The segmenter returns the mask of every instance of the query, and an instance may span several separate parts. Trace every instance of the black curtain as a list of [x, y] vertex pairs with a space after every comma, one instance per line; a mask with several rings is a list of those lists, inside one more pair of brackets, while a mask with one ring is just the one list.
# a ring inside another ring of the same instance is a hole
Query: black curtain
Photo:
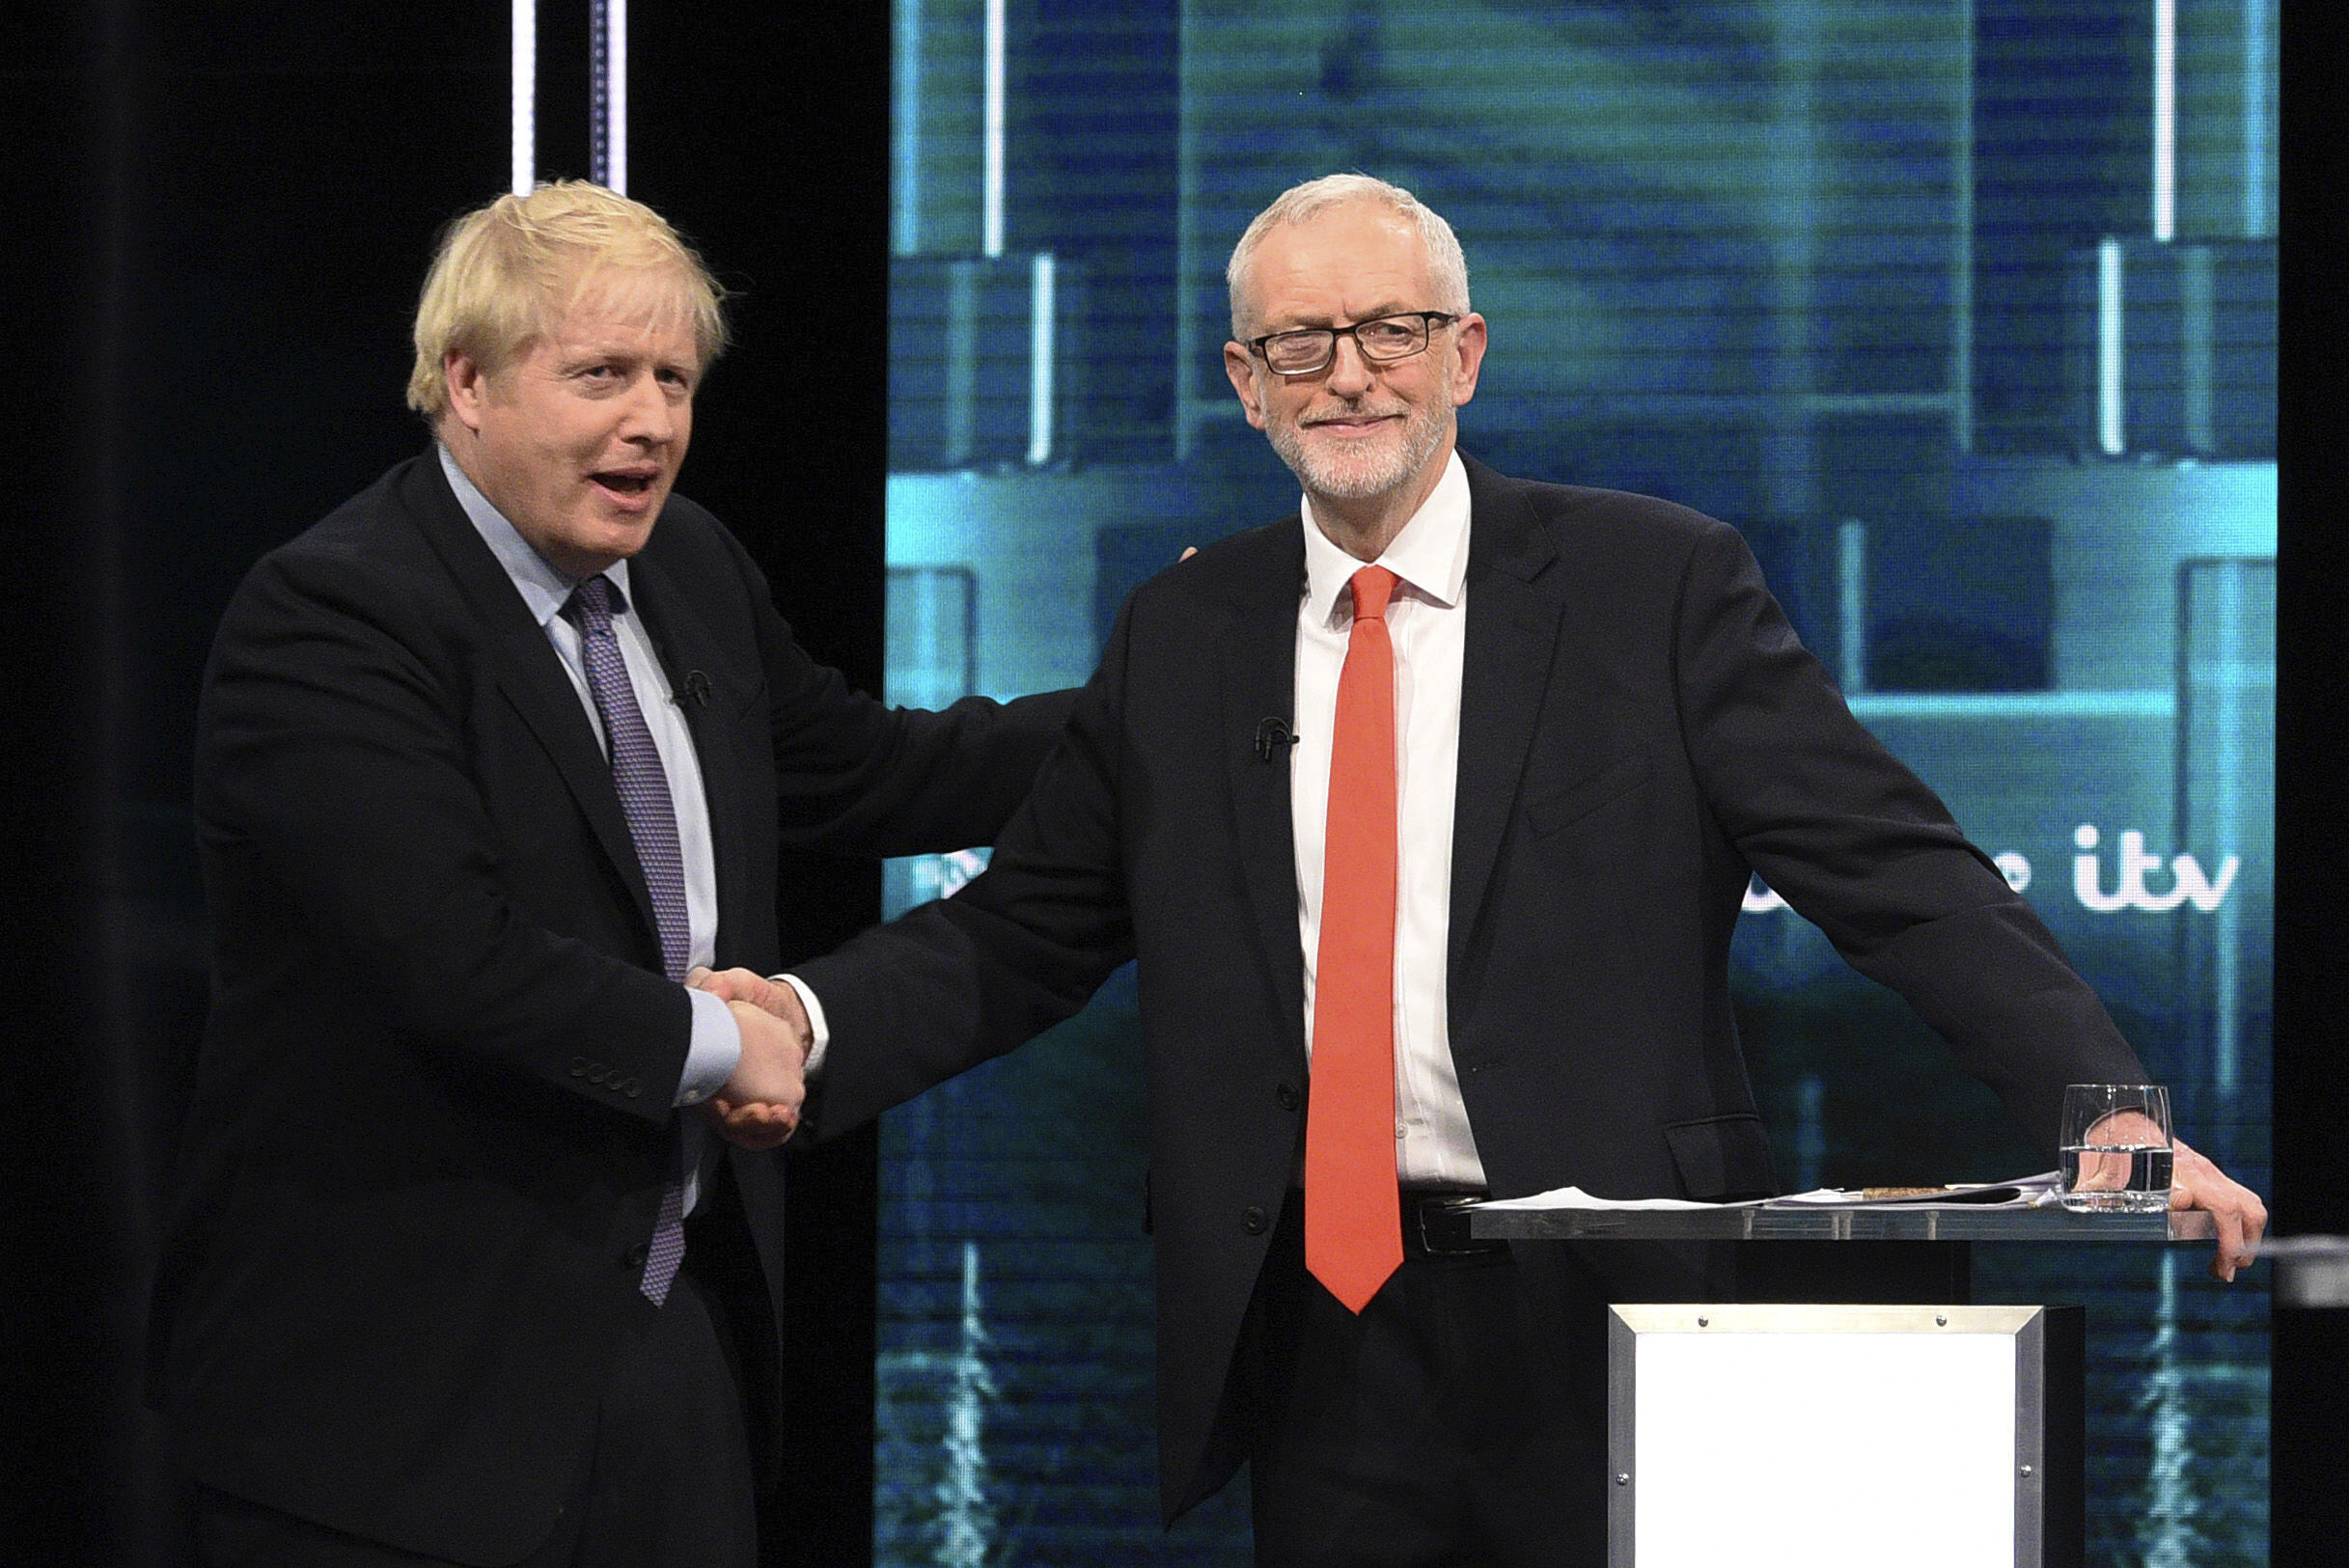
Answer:
[[[2349, 443], [2343, 439], [2349, 311], [2340, 260], [2349, 241], [2342, 192], [2349, 191], [2349, 128], [2343, 125], [2340, 84], [2349, 61], [2349, 32], [2336, 6], [2295, 0], [2281, 9], [2282, 132], [2280, 408], [2279, 685], [2276, 825], [2275, 1218], [2280, 1232], [2349, 1234], [2349, 1164], [2340, 1128], [2345, 1088], [2341, 978], [2349, 954], [2341, 912], [2339, 837], [2349, 778], [2349, 693], [2344, 692], [2342, 588], [2349, 574]], [[2349, 1534], [2349, 1308], [2278, 1310], [2273, 1339], [2273, 1561], [2280, 1565], [2338, 1563]]]

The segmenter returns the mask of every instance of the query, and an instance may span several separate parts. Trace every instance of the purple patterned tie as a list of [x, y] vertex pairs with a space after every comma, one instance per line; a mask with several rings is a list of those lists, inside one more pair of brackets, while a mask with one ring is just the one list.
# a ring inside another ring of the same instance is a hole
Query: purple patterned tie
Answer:
[[[612, 624], [615, 587], [600, 574], [579, 585], [563, 612], [580, 627], [587, 684], [605, 728], [615, 784], [650, 896], [667, 977], [681, 983], [689, 967], [690, 932], [680, 843], [667, 776], [637, 700]], [[657, 1306], [664, 1302], [685, 1251], [682, 1224], [684, 1189], [680, 1171], [673, 1174], [661, 1199], [640, 1288]]]

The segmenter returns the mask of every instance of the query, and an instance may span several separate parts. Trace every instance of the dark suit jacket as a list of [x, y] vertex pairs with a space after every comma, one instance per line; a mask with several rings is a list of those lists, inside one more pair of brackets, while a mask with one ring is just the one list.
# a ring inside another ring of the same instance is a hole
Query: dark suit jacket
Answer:
[[[649, 897], [593, 724], [547, 641], [428, 454], [408, 462], [256, 566], [234, 599], [217, 637], [199, 713], [196, 814], [213, 939], [213, 1000], [155, 1293], [149, 1378], [179, 1461], [199, 1482], [400, 1548], [474, 1563], [511, 1562], [545, 1537], [592, 1440], [596, 1405], [619, 1345], [654, 1312], [636, 1287], [673, 1144], [674, 1100], [691, 1029], [686, 995], [664, 977]], [[716, 966], [777, 967], [776, 870], [786, 845], [894, 854], [986, 842], [1024, 792], [1068, 707], [1064, 698], [960, 704], [941, 715], [885, 709], [804, 655], [743, 548], [700, 507], [674, 497], [631, 573], [631, 592], [677, 691], [690, 670], [707, 676], [706, 701], [684, 701], [708, 798], [719, 904]], [[729, 1151], [773, 1304], [780, 1304], [782, 1160]]]
[[[1571, 1183], [1604, 1196], [1715, 1198], [1771, 1191], [1770, 1157], [1731, 1019], [1727, 952], [1750, 874], [1757, 870], [1865, 973], [1899, 990], [2051, 1152], [2062, 1085], [2136, 1078], [2136, 1059], [2046, 930], [1927, 789], [1855, 722], [1818, 664], [1801, 648], [1739, 536], [1724, 524], [1651, 498], [1511, 481], [1470, 461], [1472, 528], [1449, 944], [1449, 1037], [1477, 1146], [1494, 1193], [1517, 1197]], [[797, 970], [824, 1002], [834, 1035], [819, 1114], [834, 1128], [909, 1096], [1070, 1010], [1122, 959], [1137, 951], [1149, 1087], [1149, 1177], [1157, 1263], [1161, 1482], [1170, 1517], [1222, 1482], [1237, 1455], [1220, 1394], [1301, 1140], [1306, 1064], [1288, 766], [1257, 756], [1259, 721], [1290, 715], [1304, 541], [1293, 518], [1213, 545], [1134, 593], [1067, 734], [981, 875], [959, 894]]]

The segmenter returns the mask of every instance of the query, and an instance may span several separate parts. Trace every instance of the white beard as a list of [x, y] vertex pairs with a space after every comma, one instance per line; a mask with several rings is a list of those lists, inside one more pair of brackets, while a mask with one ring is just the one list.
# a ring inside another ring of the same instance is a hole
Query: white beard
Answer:
[[1309, 443], [1299, 426], [1290, 422], [1271, 422], [1266, 432], [1274, 450], [1310, 494], [1346, 501], [1369, 500], [1410, 483], [1424, 468], [1447, 435], [1447, 423], [1434, 407], [1414, 407], [1402, 427], [1392, 436], [1336, 451]]

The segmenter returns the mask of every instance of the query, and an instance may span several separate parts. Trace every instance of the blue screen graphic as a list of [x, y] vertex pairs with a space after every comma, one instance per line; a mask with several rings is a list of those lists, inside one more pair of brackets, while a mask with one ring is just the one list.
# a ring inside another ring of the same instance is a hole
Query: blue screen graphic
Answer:
[[[2263, 1190], [2269, 1162], [2276, 606], [2274, 8], [2082, 0], [1619, 0], [1609, 4], [897, 0], [888, 667], [892, 700], [926, 704], [1081, 682], [1124, 594], [1189, 546], [1295, 511], [1296, 489], [1224, 383], [1224, 260], [1252, 213], [1295, 180], [1356, 168], [1406, 185], [1454, 224], [1492, 345], [1460, 445], [1505, 473], [1662, 494], [1739, 526], [1794, 623], [1865, 723], [1930, 784], [2054, 930], [2173, 1100], [2181, 1136]], [[877, 1560], [886, 1564], [1246, 1563], [1244, 1485], [1162, 1533], [1157, 1527], [1139, 1033], [1130, 974], [1052, 1035], [891, 1114], [884, 1126]], [[2195, 1250], [1977, 1247], [1976, 1300], [2084, 1303], [2089, 1320], [2089, 1561], [2159, 1564], [2266, 1560], [2267, 1296], [2210, 1283]], [[2004, 1178], [2043, 1163], [1902, 1003], [1847, 971], [1821, 934], [1756, 883], [1733, 952], [1740, 1025], [1782, 1182], [1799, 1187]], [[951, 890], [984, 863], [980, 853], [892, 865], [892, 912]]]

